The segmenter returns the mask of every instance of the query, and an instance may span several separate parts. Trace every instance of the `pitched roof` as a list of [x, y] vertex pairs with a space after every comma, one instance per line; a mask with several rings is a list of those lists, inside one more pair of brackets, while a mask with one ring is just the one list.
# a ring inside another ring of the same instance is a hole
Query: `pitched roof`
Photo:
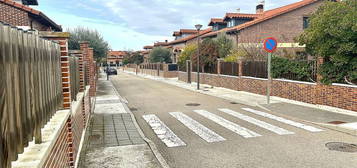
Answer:
[[122, 56], [126, 55], [126, 52], [124, 51], [109, 51], [108, 54], [110, 56]]
[[226, 24], [224, 21], [224, 19], [218, 18], [212, 18], [208, 25], [209, 26], [213, 26], [213, 24], [217, 23]]
[[180, 29], [180, 33], [183, 34], [193, 34], [197, 33], [197, 30], [195, 29]]
[[33, 16], [34, 17], [40, 21], [41, 21], [47, 24], [51, 27], [56, 31], [62, 31], [62, 27], [59, 25], [58, 25], [53, 21], [46, 16], [46, 15], [39, 11], [29, 7], [28, 6], [17, 3], [11, 0], [0, 0], [1, 3], [5, 3], [6, 4], [14, 7], [29, 13], [29, 15]]
[[154, 47], [152, 46], [144, 46], [143, 49], [152, 49]]
[[212, 32], [205, 35], [202, 37], [207, 37], [214, 36], [221, 32], [229, 32], [241, 30], [248, 27], [262, 22], [273, 18], [289, 12], [294, 10], [319, 1], [321, 0], [303, 0], [298, 2], [284, 6], [270, 10], [266, 11], [259, 15], [259, 17], [253, 20], [237, 26], [228, 28], [221, 29], [220, 31]]
[[154, 45], [154, 47], [160, 46], [164, 46], [168, 45], [168, 42], [155, 42]]
[[[179, 39], [169, 42], [168, 44], [173, 45], [171, 44], [176, 44], [185, 42], [195, 38], [199, 35], [196, 34], [195, 34]], [[199, 36], [201, 36], [208, 33], [212, 31], [212, 28], [207, 28], [207, 29], [200, 31]]]
[[237, 13], [226, 13], [225, 17], [222, 19], [226, 21], [228, 18], [242, 18], [253, 19], [257, 18], [262, 14], [253, 14]]
[[173, 34], [173, 36], [180, 36], [181, 34], [181, 32], [177, 31], [176, 30]]

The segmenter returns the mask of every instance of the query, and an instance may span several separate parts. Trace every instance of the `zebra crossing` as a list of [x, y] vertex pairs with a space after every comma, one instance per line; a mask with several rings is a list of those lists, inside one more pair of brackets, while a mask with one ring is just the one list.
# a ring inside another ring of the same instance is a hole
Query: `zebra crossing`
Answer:
[[[181, 112], [169, 112], [170, 115], [181, 123], [186, 127], [208, 143], [219, 142], [227, 140], [222, 136], [195, 120], [189, 116]], [[168, 147], [175, 147], [186, 146], [186, 143], [182, 140], [162, 121], [154, 114], [147, 115], [142, 116], [149, 125], [160, 140]], [[215, 123], [235, 133], [244, 138], [251, 138], [259, 137], [264, 136], [238, 124], [228, 120], [222, 117], [205, 110], [192, 110], [197, 114], [198, 114], [206, 119]], [[236, 111], [225, 108], [219, 108], [218, 110], [233, 117], [267, 130], [272, 132], [278, 135], [288, 135], [295, 134], [295, 132], [276, 126], [264, 121], [259, 120], [250, 116], [246, 115]], [[243, 108], [241, 109], [251, 114], [261, 116], [270, 120], [274, 120], [284, 124], [292, 126], [312, 133], [324, 131], [318, 128], [277, 116], [264, 112], [249, 108]]]

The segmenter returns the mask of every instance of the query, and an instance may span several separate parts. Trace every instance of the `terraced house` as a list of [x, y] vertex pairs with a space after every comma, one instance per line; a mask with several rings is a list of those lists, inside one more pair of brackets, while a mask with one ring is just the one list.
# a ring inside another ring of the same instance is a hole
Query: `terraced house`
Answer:
[[123, 61], [124, 57], [127, 53], [124, 51], [109, 51], [107, 57], [107, 64], [111, 65], [112, 66], [119, 66], [123, 65]]
[[212, 19], [208, 25], [213, 27], [213, 32], [203, 35], [202, 38], [214, 38], [220, 33], [226, 33], [238, 45], [251, 45], [258, 46], [266, 37], [275, 37], [279, 43], [279, 47], [286, 48], [287, 50], [294, 49], [293, 52], [302, 48], [305, 46], [300, 46], [295, 42], [294, 38], [301, 34], [304, 29], [308, 27], [308, 19], [318, 8], [323, 2], [323, 0], [303, 0], [298, 2], [277, 8], [265, 11], [264, 3], [261, 3], [256, 6], [256, 13], [246, 14], [248, 13], [227, 13], [223, 19]]

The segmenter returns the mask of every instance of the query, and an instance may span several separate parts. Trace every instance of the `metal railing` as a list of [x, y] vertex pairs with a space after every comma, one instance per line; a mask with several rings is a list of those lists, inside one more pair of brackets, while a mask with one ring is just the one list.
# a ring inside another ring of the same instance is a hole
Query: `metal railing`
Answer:
[[62, 94], [61, 66], [60, 59], [60, 48], [59, 44], [40, 38], [35, 32], [25, 32], [16, 28], [0, 23], [0, 93], [0, 167], [9, 167], [11, 161], [16, 160], [18, 154], [23, 152], [28, 143], [35, 137], [35, 143], [41, 143], [42, 139], [41, 134], [41, 129], [58, 109], [62, 108], [63, 101]]

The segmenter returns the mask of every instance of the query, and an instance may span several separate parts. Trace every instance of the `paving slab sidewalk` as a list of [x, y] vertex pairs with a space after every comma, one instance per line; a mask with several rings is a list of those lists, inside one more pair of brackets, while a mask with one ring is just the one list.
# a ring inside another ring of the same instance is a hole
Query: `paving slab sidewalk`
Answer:
[[125, 102], [116, 91], [111, 82], [106, 80], [105, 76], [102, 74], [98, 82], [95, 109], [92, 115], [91, 121], [86, 132], [86, 136], [83, 145], [83, 149], [80, 156], [79, 167], [82, 168], [96, 168], [100, 167], [111, 168], [156, 168], [163, 167], [152, 150], [152, 149], [144, 139], [143, 135], [135, 124], [135, 120], [130, 113], [130, 111], [126, 106]]
[[[304, 105], [308, 103], [297, 102], [295, 101], [283, 100], [282, 98], [274, 97], [271, 98], [271, 103], [269, 106], [266, 102], [266, 96], [250, 93], [242, 91], [237, 91], [225, 88], [217, 87], [213, 87], [209, 85], [205, 84], [200, 84], [202, 89], [197, 91], [196, 87], [197, 83], [192, 82], [191, 84], [178, 80], [178, 78], [166, 78], [155, 76], [148, 75], [144, 74], [137, 74], [137, 76], [162, 82], [166, 83], [200, 93], [209, 95], [221, 98], [237, 103], [253, 106], [259, 107], [271, 112], [293, 118], [302, 120], [340, 131], [354, 135], [357, 135], [357, 112], [346, 111], [340, 112], [332, 111], [311, 107], [313, 105]], [[136, 75], [135, 73], [128, 71], [121, 71], [129, 74]]]

